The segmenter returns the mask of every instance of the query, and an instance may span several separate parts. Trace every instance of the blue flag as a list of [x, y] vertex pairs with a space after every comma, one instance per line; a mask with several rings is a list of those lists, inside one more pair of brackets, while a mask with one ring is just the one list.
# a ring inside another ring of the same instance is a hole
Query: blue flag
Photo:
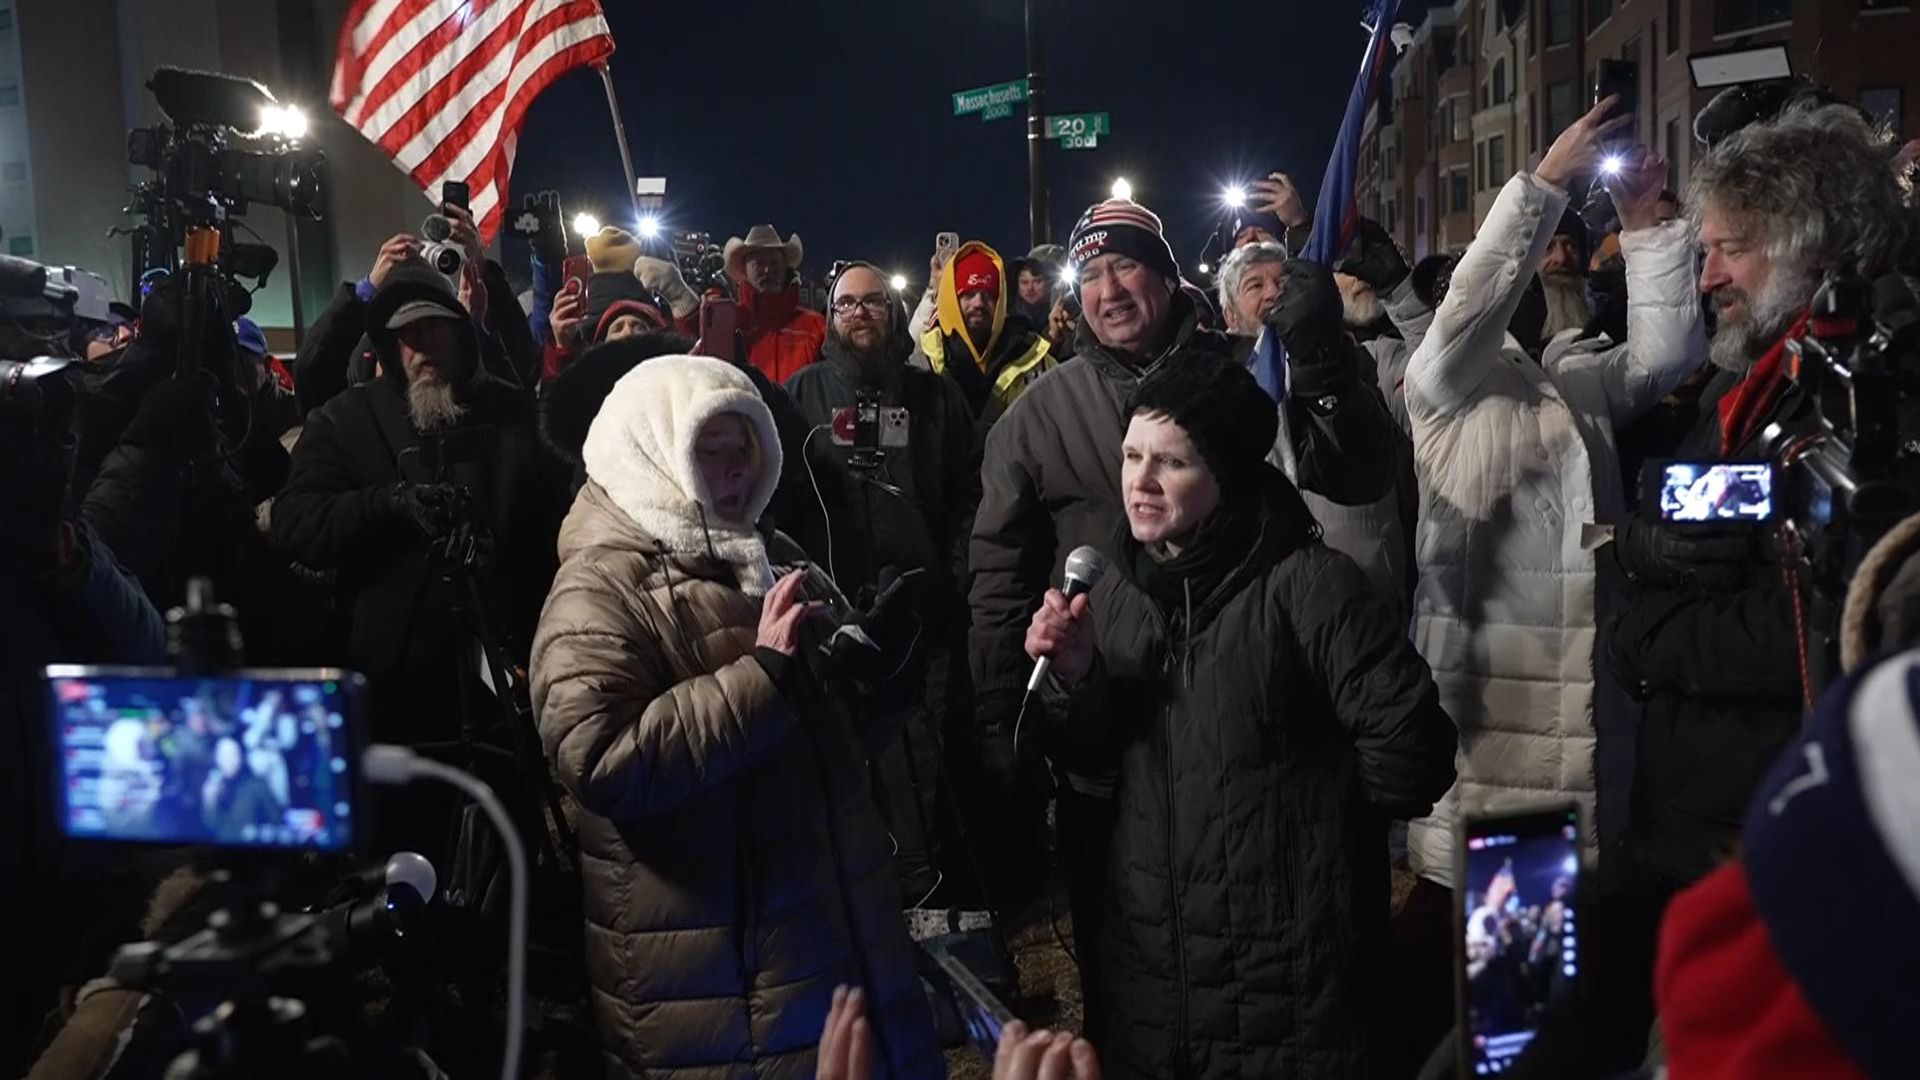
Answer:
[[[1355, 188], [1364, 119], [1373, 105], [1391, 53], [1391, 29], [1398, 12], [1399, 0], [1369, 0], [1367, 19], [1372, 31], [1319, 192], [1312, 228], [1304, 249], [1295, 255], [1331, 268], [1351, 243], [1356, 223]], [[1264, 328], [1254, 354], [1253, 371], [1261, 386], [1277, 401], [1285, 400], [1285, 350]]]

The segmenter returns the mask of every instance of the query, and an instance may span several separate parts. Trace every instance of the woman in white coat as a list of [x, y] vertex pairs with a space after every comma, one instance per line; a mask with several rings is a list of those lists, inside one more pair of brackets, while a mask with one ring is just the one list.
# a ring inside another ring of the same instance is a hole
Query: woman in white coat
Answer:
[[1613, 432], [1658, 402], [1706, 360], [1706, 347], [1695, 286], [1691, 237], [1684, 223], [1657, 224], [1655, 203], [1666, 179], [1666, 162], [1640, 148], [1606, 181], [1620, 217], [1630, 299], [1627, 344], [1563, 333], [1535, 361], [1507, 330], [1568, 203], [1567, 186], [1601, 166], [1604, 138], [1625, 120], [1606, 120], [1610, 98], [1563, 132], [1536, 168], [1511, 179], [1458, 265], [1428, 335], [1406, 369], [1405, 387], [1421, 499], [1417, 538], [1414, 638], [1461, 733], [1457, 784], [1431, 815], [1409, 827], [1409, 858], [1420, 877], [1452, 889], [1454, 825], [1463, 808], [1574, 797], [1584, 805], [1589, 851], [1594, 847], [1596, 578], [1593, 550], [1625, 509]]

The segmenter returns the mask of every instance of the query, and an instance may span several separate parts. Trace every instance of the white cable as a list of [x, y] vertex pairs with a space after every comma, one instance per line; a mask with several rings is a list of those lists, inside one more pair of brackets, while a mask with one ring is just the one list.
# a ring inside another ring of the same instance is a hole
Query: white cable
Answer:
[[813, 437], [822, 431], [831, 431], [831, 424], [823, 424], [812, 428], [804, 439], [801, 447], [802, 461], [806, 469], [822, 513], [826, 539], [828, 570], [829, 577], [837, 583], [838, 577], [833, 554], [833, 532], [831, 518], [808, 452], [808, 447]]
[[509, 816], [490, 787], [472, 775], [401, 746], [378, 744], [367, 747], [361, 762], [366, 780], [387, 785], [403, 785], [418, 779], [434, 779], [454, 787], [474, 801], [488, 817], [501, 838], [507, 854], [510, 882], [510, 907], [508, 936], [507, 1009], [504, 1055], [500, 1073], [502, 1080], [517, 1080], [524, 1032], [526, 964], [526, 934], [529, 873], [523, 844]]

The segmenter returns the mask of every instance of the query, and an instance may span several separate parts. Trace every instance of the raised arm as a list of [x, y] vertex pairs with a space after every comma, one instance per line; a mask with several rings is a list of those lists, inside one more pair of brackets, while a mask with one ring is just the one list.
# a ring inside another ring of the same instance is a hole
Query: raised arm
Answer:
[[1408, 412], [1414, 416], [1447, 416], [1473, 402], [1483, 380], [1499, 363], [1507, 327], [1550, 242], [1553, 229], [1568, 203], [1567, 185], [1595, 169], [1604, 155], [1603, 137], [1630, 122], [1630, 117], [1605, 118], [1617, 100], [1609, 97], [1562, 133], [1533, 172], [1520, 172], [1506, 184], [1487, 219], [1454, 270], [1450, 286], [1420, 347], [1408, 363], [1406, 386]]

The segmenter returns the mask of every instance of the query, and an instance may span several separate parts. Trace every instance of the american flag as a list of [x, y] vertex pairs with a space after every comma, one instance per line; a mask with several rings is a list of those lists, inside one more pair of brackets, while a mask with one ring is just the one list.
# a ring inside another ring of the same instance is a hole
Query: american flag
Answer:
[[[1320, 189], [1309, 238], [1298, 257], [1332, 268], [1343, 255], [1353, 238], [1356, 222], [1355, 189], [1362, 132], [1367, 111], [1372, 107], [1389, 62], [1392, 28], [1400, 0], [1368, 0], [1366, 26], [1371, 34]], [[1287, 395], [1286, 351], [1270, 329], [1263, 327], [1250, 363], [1259, 384], [1279, 402]]]
[[484, 239], [491, 240], [503, 218], [518, 131], [528, 105], [552, 80], [577, 67], [606, 62], [615, 43], [597, 0], [354, 0], [343, 23], [330, 95], [332, 106], [346, 121], [379, 146], [436, 201], [444, 181], [466, 181], [470, 187], [470, 206]]

